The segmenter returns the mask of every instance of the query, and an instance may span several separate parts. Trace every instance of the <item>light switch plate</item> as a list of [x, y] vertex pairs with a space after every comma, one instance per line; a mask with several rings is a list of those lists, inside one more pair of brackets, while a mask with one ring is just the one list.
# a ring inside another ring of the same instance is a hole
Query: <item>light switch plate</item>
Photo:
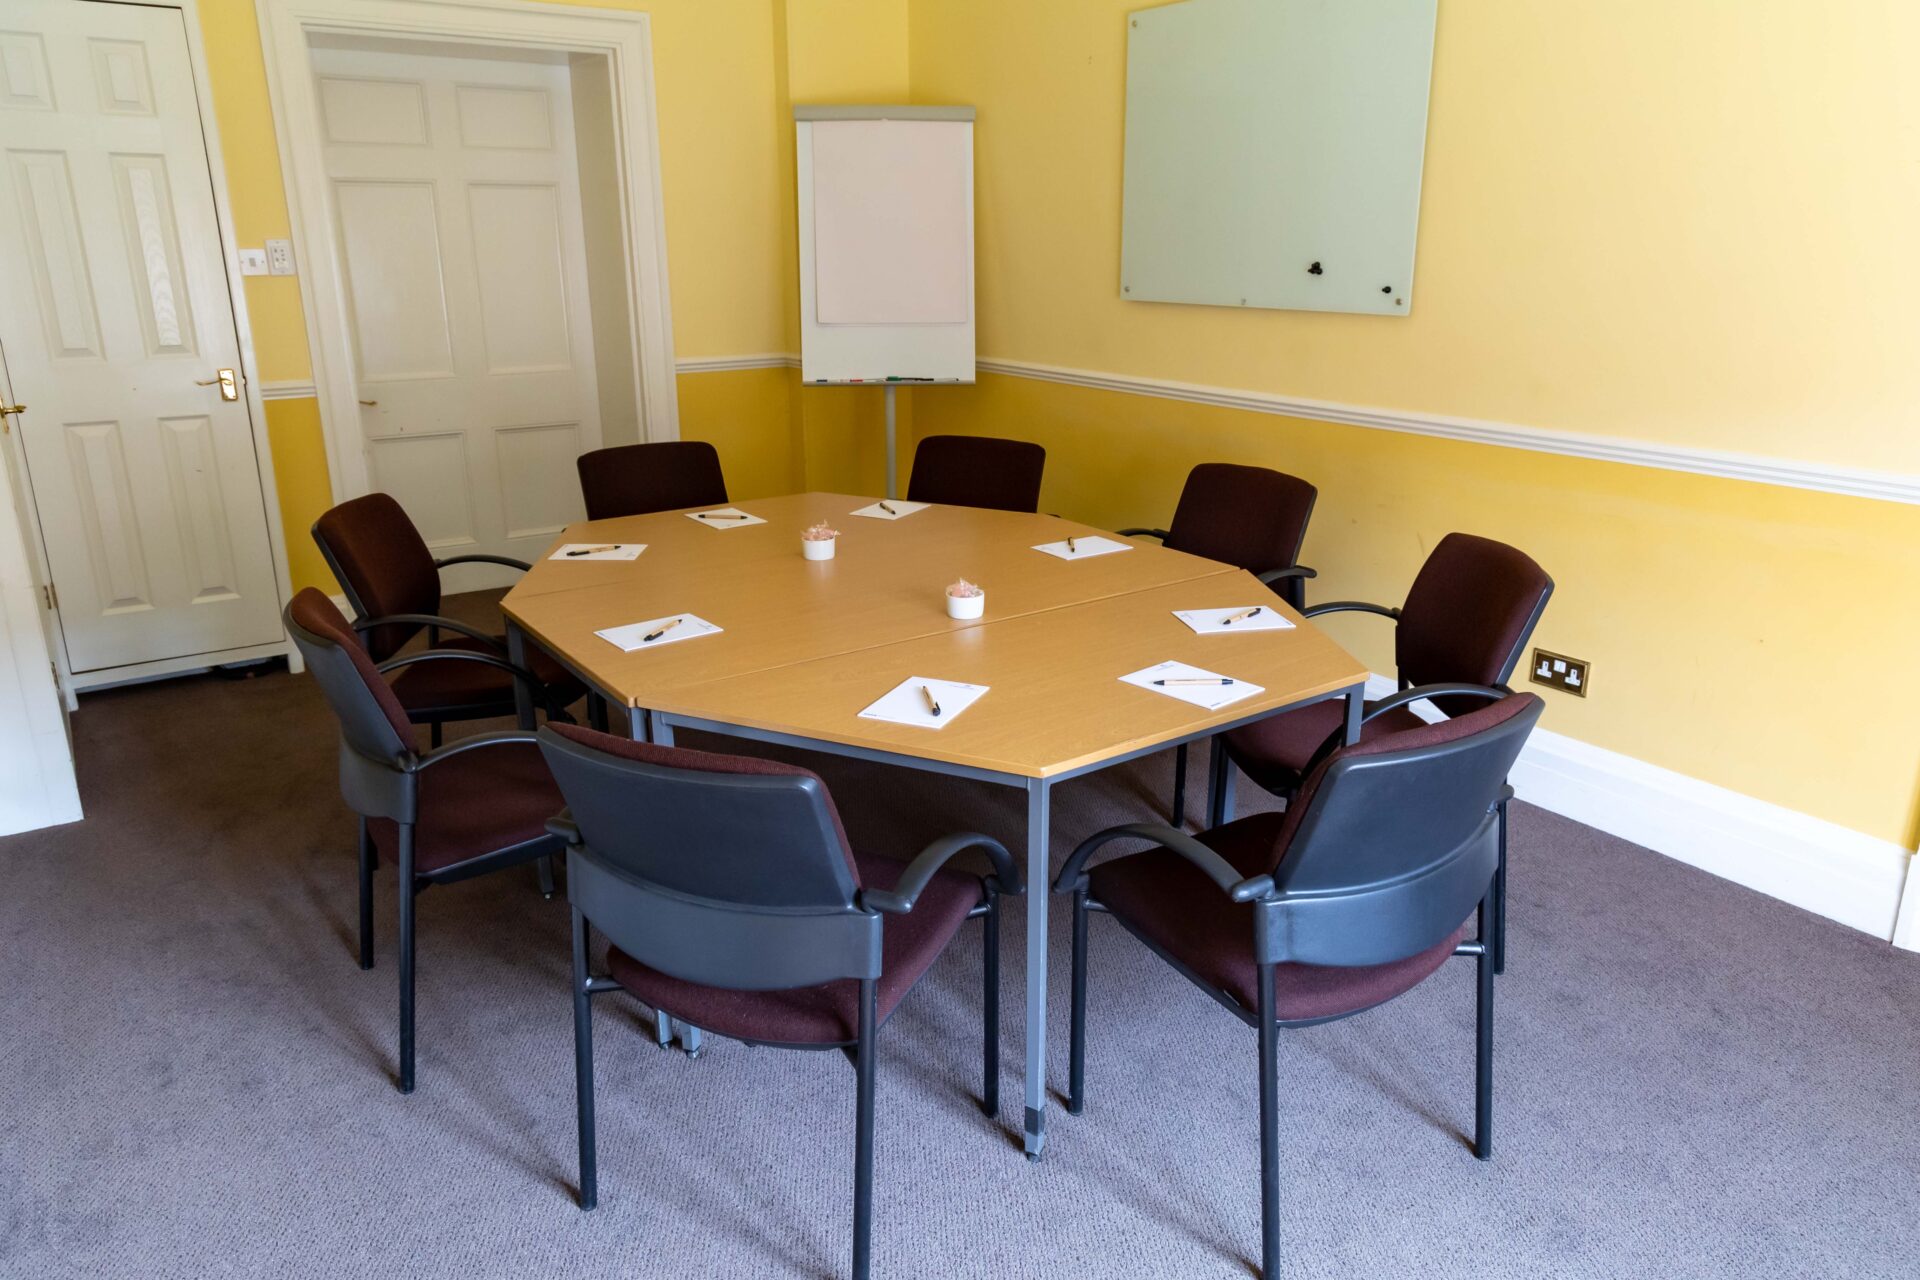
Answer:
[[244, 276], [260, 276], [268, 274], [268, 255], [264, 248], [243, 248], [238, 250], [238, 258], [240, 273]]
[[287, 239], [270, 239], [265, 242], [269, 273], [278, 276], [290, 276], [295, 274], [295, 268], [292, 242]]

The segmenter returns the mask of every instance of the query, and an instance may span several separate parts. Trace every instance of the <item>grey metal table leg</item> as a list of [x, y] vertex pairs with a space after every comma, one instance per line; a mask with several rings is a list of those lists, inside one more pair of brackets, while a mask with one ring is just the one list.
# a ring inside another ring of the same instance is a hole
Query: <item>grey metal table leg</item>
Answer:
[[[664, 715], [651, 715], [644, 709], [635, 708], [631, 712], [631, 731], [635, 741], [649, 741], [648, 729], [651, 728], [651, 741], [659, 745], [673, 746], [673, 729]], [[658, 1020], [656, 1032], [659, 1042], [663, 1047], [670, 1043], [677, 1029], [682, 1049], [691, 1057], [699, 1057], [702, 1048], [700, 1030], [683, 1020], [676, 1021], [656, 1011]]]
[[1350, 688], [1346, 696], [1344, 744], [1350, 746], [1359, 742], [1361, 735], [1361, 721], [1365, 708], [1365, 685], [1357, 685]]
[[649, 712], [642, 708], [630, 708], [628, 712], [628, 726], [630, 739], [637, 742], [649, 742], [653, 740], [651, 733]]
[[[531, 692], [522, 681], [515, 679], [513, 683], [516, 721], [521, 729], [528, 730], [535, 728], [534, 705]], [[505, 635], [509, 660], [517, 666], [526, 667], [526, 635], [511, 619], [507, 619]]]
[[1026, 1044], [1024, 1149], [1029, 1160], [1038, 1160], [1045, 1144], [1046, 1063], [1046, 1008], [1048, 941], [1047, 913], [1049, 890], [1050, 783], [1034, 778], [1027, 785], [1027, 841]]

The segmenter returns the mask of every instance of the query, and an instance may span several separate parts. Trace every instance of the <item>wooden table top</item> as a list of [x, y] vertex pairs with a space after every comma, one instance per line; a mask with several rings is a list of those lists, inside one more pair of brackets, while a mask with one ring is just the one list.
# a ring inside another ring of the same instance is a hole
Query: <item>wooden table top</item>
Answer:
[[[1365, 681], [1366, 668], [1247, 573], [1139, 540], [1131, 551], [1069, 562], [1031, 549], [1035, 544], [1103, 532], [1050, 516], [939, 506], [890, 522], [850, 516], [872, 498], [814, 493], [735, 504], [769, 523], [720, 531], [673, 512], [580, 524], [565, 530], [563, 542], [646, 542], [649, 549], [633, 562], [538, 562], [501, 603], [516, 624], [626, 705], [1027, 777], [1048, 777]], [[938, 731], [858, 718], [858, 712], [904, 679], [915, 676], [990, 685], [992, 691]], [[1117, 677], [1172, 658], [1264, 685], [1266, 692], [1215, 712], [1120, 682]], [[600, 629], [685, 612], [724, 627], [723, 633], [629, 654], [593, 634]], [[1172, 610], [1257, 605], [1278, 609], [1298, 624], [1291, 631], [1198, 636], [1172, 615]], [[978, 622], [956, 622], [945, 615], [944, 586], [962, 575], [986, 588], [986, 616]], [[811, 563], [800, 556], [800, 530], [823, 518], [841, 531], [835, 560]]]
[[[737, 504], [769, 523], [725, 530], [706, 527], [676, 512], [572, 525], [557, 542], [645, 542], [648, 548], [636, 561], [538, 562], [505, 597], [501, 606], [522, 629], [630, 706], [656, 707], [664, 690], [987, 624], [1161, 585], [1229, 573], [1227, 566], [1140, 541], [1129, 551], [1069, 562], [1031, 549], [1035, 544], [1101, 532], [1057, 517], [938, 506], [892, 522], [846, 515], [872, 500], [837, 494], [806, 494]], [[593, 634], [599, 630], [677, 613], [693, 613], [722, 628], [724, 633], [629, 654]], [[945, 615], [945, 586], [962, 575], [987, 590], [987, 615], [981, 622], [956, 622]], [[841, 533], [831, 561], [806, 562], [799, 547], [801, 529], [826, 517]]]
[[[1050, 777], [1365, 682], [1367, 668], [1245, 572], [1231, 571], [1064, 608], [673, 690], [654, 703], [660, 711], [1027, 777]], [[915, 677], [988, 685], [991, 690], [939, 730], [859, 718], [860, 711], [904, 680]], [[1121, 676], [1174, 659], [1263, 686], [1265, 692], [1213, 711], [1119, 681]], [[1294, 630], [1197, 635], [1172, 614], [1174, 610], [1252, 606], [1275, 608], [1296, 623]]]

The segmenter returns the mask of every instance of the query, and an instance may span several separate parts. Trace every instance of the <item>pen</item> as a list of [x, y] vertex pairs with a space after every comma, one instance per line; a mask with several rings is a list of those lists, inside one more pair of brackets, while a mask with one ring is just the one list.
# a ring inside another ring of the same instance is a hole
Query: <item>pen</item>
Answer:
[[1220, 625], [1229, 626], [1239, 621], [1253, 617], [1262, 611], [1262, 606], [1255, 606], [1223, 619]]
[[696, 513], [696, 517], [705, 520], [737, 520], [748, 519], [748, 515], [742, 514], [716, 513]]
[[898, 513], [896, 509], [890, 505], [884, 500], [877, 502], [882, 510], [891, 515], [897, 515]]
[[930, 711], [933, 716], [937, 717], [942, 714], [941, 708], [928, 686], [922, 684], [921, 691]]
[[1067, 548], [1070, 554], [1077, 554], [1076, 539], [1070, 535], [1067, 540]]
[[656, 640], [681, 623], [683, 618], [676, 618], [643, 637], [643, 643], [648, 643]]
[[622, 544], [609, 544], [600, 546], [583, 548], [564, 552], [566, 556], [575, 557], [608, 552], [622, 549]]
[[1235, 683], [1232, 678], [1213, 678], [1183, 678], [1157, 679], [1152, 682], [1157, 686], [1223, 686]]

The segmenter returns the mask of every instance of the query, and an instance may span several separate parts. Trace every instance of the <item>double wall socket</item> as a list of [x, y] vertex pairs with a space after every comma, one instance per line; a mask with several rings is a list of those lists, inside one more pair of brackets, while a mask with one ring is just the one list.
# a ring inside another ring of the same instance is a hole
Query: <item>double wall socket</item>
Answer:
[[273, 239], [265, 241], [265, 248], [242, 248], [237, 251], [240, 273], [244, 276], [260, 276], [264, 275], [289, 276], [296, 274], [291, 240]]
[[1585, 698], [1590, 682], [1590, 664], [1585, 660], [1577, 659], [1535, 648], [1529, 673], [1532, 682]]

